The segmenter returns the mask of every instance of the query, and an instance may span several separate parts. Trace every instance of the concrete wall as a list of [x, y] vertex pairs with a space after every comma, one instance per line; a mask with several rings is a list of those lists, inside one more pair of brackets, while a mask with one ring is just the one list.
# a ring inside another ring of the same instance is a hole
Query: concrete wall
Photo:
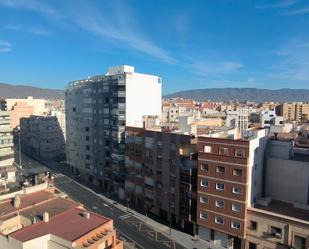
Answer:
[[309, 174], [309, 163], [304, 161], [286, 160], [278, 158], [272, 158], [267, 158], [265, 180], [265, 196], [275, 199], [290, 202], [296, 202], [306, 204], [308, 204]]
[[142, 115], [156, 115], [161, 117], [161, 110], [162, 86], [160, 82], [160, 78], [156, 76], [136, 73], [131, 74], [127, 74], [126, 85], [126, 126], [134, 126], [141, 127], [143, 126], [142, 119]]

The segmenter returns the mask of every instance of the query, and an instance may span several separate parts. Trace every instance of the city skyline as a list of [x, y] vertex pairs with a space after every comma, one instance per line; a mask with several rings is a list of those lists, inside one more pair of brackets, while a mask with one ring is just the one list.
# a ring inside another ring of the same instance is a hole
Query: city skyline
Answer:
[[0, 0], [0, 70], [2, 82], [21, 84], [26, 83], [37, 87], [63, 89], [68, 81], [96, 74], [103, 74], [108, 66], [123, 64], [133, 65], [142, 73], [157, 74], [163, 78], [163, 93], [167, 94], [181, 90], [196, 88], [252, 87], [273, 89], [286, 88], [308, 88], [309, 74], [307, 69], [309, 65], [309, 37], [303, 32], [309, 25], [309, 6], [301, 0], [255, 1], [211, 1], [188, 3], [172, 1], [161, 3], [157, 1], [142, 3], [135, 1], [122, 1], [104, 2], [94, 1], [85, 3], [68, 1], [64, 3], [55, 0], [52, 5], [49, 1], [15, 1]]

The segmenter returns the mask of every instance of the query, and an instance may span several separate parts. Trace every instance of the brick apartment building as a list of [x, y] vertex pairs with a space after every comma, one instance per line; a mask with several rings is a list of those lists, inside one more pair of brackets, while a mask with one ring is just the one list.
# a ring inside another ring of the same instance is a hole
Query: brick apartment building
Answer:
[[196, 171], [197, 163], [196, 144], [197, 140], [191, 136], [166, 132], [147, 130], [143, 128], [130, 127], [126, 127], [126, 177], [125, 190], [127, 201], [132, 205], [144, 208], [147, 213], [151, 213], [181, 228], [190, 233], [193, 233], [194, 222], [196, 219]]
[[247, 208], [256, 202], [262, 195], [263, 161], [266, 142], [266, 130], [250, 130], [243, 134], [242, 139], [235, 137], [224, 136], [214, 137], [198, 137], [198, 153], [199, 151], [198, 164], [197, 197], [197, 220], [199, 236], [204, 239], [213, 241], [217, 244], [230, 248], [243, 248], [246, 234], [246, 230]]

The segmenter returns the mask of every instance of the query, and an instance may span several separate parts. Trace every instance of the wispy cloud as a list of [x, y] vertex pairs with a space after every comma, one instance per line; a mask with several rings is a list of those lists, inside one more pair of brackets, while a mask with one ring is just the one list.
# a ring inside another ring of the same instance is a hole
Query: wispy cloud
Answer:
[[284, 0], [272, 1], [272, 3], [271, 4], [269, 0], [265, 1], [266, 0], [262, 1], [258, 1], [258, 2], [255, 6], [255, 8], [260, 9], [278, 8], [284, 8], [292, 6], [299, 2], [299, 0]]
[[1, 41], [0, 39], [0, 52], [11, 52], [12, 50], [12, 44], [10, 42], [6, 41]]
[[227, 61], [215, 62], [217, 61], [206, 62], [199, 60], [194, 59], [190, 59], [191, 62], [185, 66], [190, 70], [190, 71], [196, 75], [198, 75], [204, 77], [210, 77], [208, 76], [215, 77], [221, 77], [225, 75], [237, 72], [239, 69], [243, 67], [243, 66], [244, 65], [239, 62], [233, 61]]
[[11, 47], [12, 45], [10, 42], [6, 41], [0, 41], [0, 46]]
[[56, 17], [59, 17], [59, 13], [49, 6], [48, 6], [41, 1], [33, 0], [0, 0], [0, 5], [7, 6], [5, 7], [19, 9], [24, 9], [33, 11], [37, 12], [41, 14], [48, 15]]
[[305, 7], [307, 8], [304, 8], [293, 10], [283, 13], [283, 15], [291, 16], [292, 15], [298, 15], [309, 14], [309, 7]]
[[72, 13], [74, 14], [70, 18], [77, 26], [85, 31], [102, 39], [109, 39], [120, 43], [125, 46], [132, 48], [137, 51], [147, 54], [169, 64], [173, 64], [176, 63], [176, 59], [172, 57], [169, 53], [157, 45], [151, 40], [146, 38], [144, 34], [140, 32], [135, 20], [134, 15], [130, 13], [130, 9], [126, 6], [122, 6], [118, 3], [116, 7], [109, 9], [110, 13], [109, 14], [100, 12], [97, 7], [87, 2], [87, 6], [83, 6], [83, 9], [76, 8]]
[[[67, 9], [63, 8], [61, 10], [52, 8], [41, 1], [33, 0], [0, 0], [0, 4], [10, 8], [17, 8], [30, 10], [44, 15], [48, 15], [49, 18], [59, 21], [61, 19], [62, 23], [66, 25], [69, 23], [101, 39], [119, 43], [119, 46], [133, 49], [142, 53], [158, 59], [168, 64], [175, 64], [177, 60], [173, 57], [165, 50], [159, 46], [151, 39], [145, 36], [145, 32], [141, 32], [137, 26], [135, 20], [134, 15], [128, 6], [117, 1], [113, 1], [113, 5], [105, 7], [106, 11], [99, 11], [100, 8], [94, 3], [89, 1], [67, 1], [62, 5], [68, 5]], [[42, 34], [42, 30], [27, 30], [30, 32], [38, 34]], [[105, 4], [110, 4], [109, 2], [105, 2]]]
[[309, 82], [309, 40], [297, 39], [292, 40], [294, 41], [287, 42], [280, 47], [276, 52], [275, 50], [275, 55], [277, 55], [279, 62], [275, 64], [272, 68], [273, 72], [271, 76], [274, 78], [287, 80], [291, 82], [296, 81], [302, 81]]
[[15, 31], [22, 32], [30, 33], [36, 35], [48, 36], [51, 35], [51, 32], [45, 29], [36, 27], [28, 27], [21, 25], [7, 25], [5, 28], [9, 30]]

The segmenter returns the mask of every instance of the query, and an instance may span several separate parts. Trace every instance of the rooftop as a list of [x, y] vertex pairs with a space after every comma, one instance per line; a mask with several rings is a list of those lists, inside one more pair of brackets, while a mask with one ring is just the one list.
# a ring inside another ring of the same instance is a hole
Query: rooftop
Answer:
[[47, 222], [41, 221], [37, 223], [30, 226], [26, 227], [11, 234], [13, 238], [19, 241], [24, 242], [43, 236], [48, 234], [52, 234], [65, 240], [73, 242], [82, 236], [88, 233], [111, 220], [107, 218], [91, 212], [89, 218], [84, 217], [83, 212], [84, 214], [85, 210], [80, 208], [74, 208], [63, 212], [53, 217]]
[[256, 204], [253, 208], [257, 209], [270, 212], [277, 214], [286, 216], [298, 219], [309, 222], [309, 209], [303, 209], [294, 205], [291, 203], [284, 202], [275, 200], [271, 200], [268, 204], [269, 205]]
[[71, 208], [80, 206], [80, 204], [70, 200], [59, 197], [55, 194], [51, 192], [47, 191], [39, 191], [34, 193], [20, 196], [21, 201], [20, 202], [20, 206], [17, 208], [14, 207], [14, 203], [13, 198], [8, 199], [0, 202], [0, 220], [6, 220], [10, 218], [15, 216], [17, 212], [21, 215], [30, 219], [35, 217], [41, 221], [43, 212], [45, 211], [49, 212], [50, 216], [51, 217], [67, 210]]

